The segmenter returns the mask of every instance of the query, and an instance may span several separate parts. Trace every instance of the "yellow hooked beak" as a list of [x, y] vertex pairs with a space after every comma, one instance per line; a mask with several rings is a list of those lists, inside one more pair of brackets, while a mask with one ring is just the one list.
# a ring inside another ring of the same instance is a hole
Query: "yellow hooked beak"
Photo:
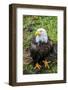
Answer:
[[40, 36], [40, 32], [36, 31], [35, 36]]

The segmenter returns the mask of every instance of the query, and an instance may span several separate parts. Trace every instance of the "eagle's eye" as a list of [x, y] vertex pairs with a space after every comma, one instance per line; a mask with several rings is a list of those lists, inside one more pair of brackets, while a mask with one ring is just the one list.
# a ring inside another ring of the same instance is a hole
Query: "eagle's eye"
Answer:
[[38, 31], [41, 33], [43, 31]]

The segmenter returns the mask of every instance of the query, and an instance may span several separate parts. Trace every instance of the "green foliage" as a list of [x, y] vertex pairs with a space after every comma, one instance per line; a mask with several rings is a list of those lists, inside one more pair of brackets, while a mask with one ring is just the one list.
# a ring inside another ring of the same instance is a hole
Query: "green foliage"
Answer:
[[[43, 28], [47, 30], [48, 35], [50, 39], [53, 40], [53, 43], [56, 43], [57, 42], [57, 16], [27, 16], [27, 15], [25, 15], [23, 16], [23, 28], [24, 30], [23, 31], [24, 31], [24, 48], [26, 48], [29, 47], [31, 39], [34, 36], [34, 34], [38, 28]], [[32, 32], [29, 31], [30, 26], [32, 28]], [[31, 25], [31, 26], [30, 25]]]
[[23, 73], [26, 74], [37, 74], [35, 73], [39, 74], [50, 73], [57, 73], [57, 63], [53, 64], [53, 61], [51, 64], [50, 62], [49, 69], [46, 69], [43, 65], [42, 67], [39, 71], [35, 70], [33, 64], [24, 65], [23, 68], [24, 69]]
[[[57, 43], [57, 16], [36, 16], [24, 15], [23, 18], [23, 39], [24, 37], [23, 42], [23, 47], [24, 49], [29, 48], [31, 41], [31, 40], [35, 33], [38, 28], [43, 28], [47, 30], [47, 33], [49, 37], [53, 42], [53, 43]], [[40, 73], [57, 73], [57, 65], [55, 62], [54, 64], [52, 63], [51, 62], [50, 67], [49, 69], [45, 69], [44, 67], [38, 72]], [[34, 74], [37, 72], [34, 70], [34, 66], [31, 64], [24, 64], [23, 68], [24, 70], [24, 72], [22, 73], [27, 74]], [[32, 31], [31, 33], [29, 29], [30, 29], [31, 27]]]

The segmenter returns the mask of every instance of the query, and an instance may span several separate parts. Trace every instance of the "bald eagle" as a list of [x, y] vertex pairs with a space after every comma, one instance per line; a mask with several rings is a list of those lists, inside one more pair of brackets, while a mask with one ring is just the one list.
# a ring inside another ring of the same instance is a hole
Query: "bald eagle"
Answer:
[[37, 31], [35, 33], [35, 37], [32, 39], [30, 47], [30, 54], [33, 60], [34, 66], [35, 64], [34, 68], [40, 70], [43, 64], [45, 67], [45, 68], [49, 68], [49, 63], [48, 65], [49, 61], [48, 58], [52, 52], [55, 51], [55, 55], [56, 53], [56, 51], [54, 49], [54, 46], [52, 42], [49, 38], [47, 34], [47, 31], [45, 29], [41, 28], [37, 29]]

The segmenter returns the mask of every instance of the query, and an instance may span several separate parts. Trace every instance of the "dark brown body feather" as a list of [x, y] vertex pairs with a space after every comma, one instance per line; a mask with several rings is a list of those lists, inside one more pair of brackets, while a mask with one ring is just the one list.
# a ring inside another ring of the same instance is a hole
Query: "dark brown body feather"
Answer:
[[30, 49], [30, 53], [34, 63], [38, 63], [36, 62], [41, 63], [43, 59], [44, 60], [47, 59], [50, 53], [51, 51], [52, 53], [53, 45], [51, 39], [50, 41], [49, 39], [47, 43], [42, 43], [41, 41], [38, 45], [35, 41], [35, 38], [33, 38], [31, 44]]

